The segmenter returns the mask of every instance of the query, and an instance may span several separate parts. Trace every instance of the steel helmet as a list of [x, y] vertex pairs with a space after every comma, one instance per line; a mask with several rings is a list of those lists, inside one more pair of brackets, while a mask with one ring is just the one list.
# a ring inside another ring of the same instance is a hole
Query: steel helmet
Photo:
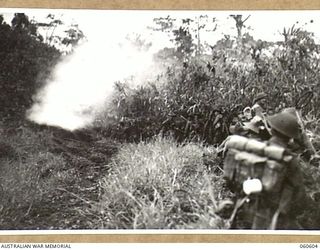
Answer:
[[296, 112], [297, 112], [296, 108], [292, 107], [288, 107], [290, 108], [285, 108], [282, 112], [288, 113], [295, 116], [296, 118], [297, 116]]
[[290, 138], [295, 138], [295, 139], [299, 138], [300, 128], [299, 124], [296, 117], [288, 112], [282, 112], [277, 114], [267, 117], [267, 120], [271, 128], [286, 136]]

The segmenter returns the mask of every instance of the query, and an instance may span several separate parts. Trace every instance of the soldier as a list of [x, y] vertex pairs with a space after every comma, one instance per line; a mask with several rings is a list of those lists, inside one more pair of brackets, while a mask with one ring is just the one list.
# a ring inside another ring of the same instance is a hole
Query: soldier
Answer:
[[267, 127], [264, 120], [259, 116], [255, 116], [248, 122], [243, 122], [245, 131], [248, 131], [247, 136], [247, 137], [254, 138], [264, 141], [264, 140], [268, 140], [270, 137], [270, 135]]
[[267, 95], [262, 92], [258, 94], [254, 99], [254, 103], [252, 107], [245, 107], [242, 113], [234, 123], [229, 129], [231, 134], [246, 135], [251, 135], [256, 138], [260, 137], [260, 139], [264, 140], [270, 138], [268, 131], [267, 124], [265, 119], [266, 99]]
[[288, 150], [289, 141], [300, 137], [300, 130], [297, 118], [287, 112], [283, 112], [267, 117], [267, 121], [270, 126], [271, 134], [271, 138], [266, 142], [246, 138], [242, 136], [231, 136], [226, 144], [227, 152], [224, 164], [224, 173], [230, 188], [235, 192], [237, 199], [231, 218], [231, 222], [234, 219], [233, 227], [239, 228], [266, 229], [274, 229], [278, 228], [287, 229], [298, 229], [301, 227], [296, 220], [297, 216], [302, 213], [307, 201], [310, 202], [306, 194], [299, 162], [296, 156]]
[[[268, 195], [265, 200], [276, 207], [273, 218], [273, 222], [275, 225], [279, 216], [278, 228], [287, 229], [299, 229], [300, 225], [296, 221], [297, 216], [302, 213], [305, 202], [307, 199], [303, 182], [303, 178], [298, 158], [295, 155], [286, 165], [286, 173], [283, 181], [280, 195], [276, 198]], [[294, 155], [289, 150], [289, 143], [291, 139], [297, 140], [301, 135], [300, 127], [296, 117], [288, 112], [282, 112], [268, 117], [267, 120], [271, 130], [271, 137], [269, 141], [269, 145], [277, 145], [285, 148], [290, 155]]]
[[260, 116], [255, 116], [249, 121], [243, 122], [239, 122], [239, 121], [233, 125], [230, 126], [230, 133], [236, 135], [240, 135], [245, 136], [251, 138], [255, 138], [258, 140], [268, 140], [270, 137], [270, 135], [265, 122]]
[[299, 138], [293, 139], [290, 142], [291, 149], [295, 152], [299, 152], [302, 155], [308, 160], [309, 160], [313, 157], [315, 158], [319, 158], [319, 156], [316, 151], [305, 130], [304, 127], [300, 112], [295, 108], [293, 107], [289, 107], [291, 108], [286, 108], [281, 112], [284, 112], [293, 115], [297, 120], [299, 124], [300, 134]]
[[265, 118], [265, 114], [268, 107], [267, 106], [267, 94], [263, 92], [259, 93], [258, 93], [253, 100], [253, 104], [250, 108], [249, 106], [245, 108], [244, 108], [243, 112], [242, 117], [247, 121], [251, 120], [253, 117], [258, 116], [262, 118], [263, 119]]
[[251, 108], [253, 115], [254, 116], [260, 116], [263, 120], [265, 117], [265, 113], [267, 109], [267, 94], [263, 92], [257, 94], [253, 101], [253, 106]]

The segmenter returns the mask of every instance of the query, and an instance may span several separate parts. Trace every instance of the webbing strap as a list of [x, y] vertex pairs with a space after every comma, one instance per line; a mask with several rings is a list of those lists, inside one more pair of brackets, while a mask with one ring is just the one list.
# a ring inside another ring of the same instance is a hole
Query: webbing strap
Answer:
[[280, 214], [287, 206], [291, 200], [292, 199], [293, 191], [291, 188], [284, 188], [284, 190], [282, 192], [281, 197], [279, 203], [279, 205], [272, 218], [271, 225], [270, 223], [269, 229], [274, 230], [276, 229], [278, 218]]
[[238, 198], [235, 205], [234, 209], [229, 219], [229, 222], [232, 223], [236, 215], [238, 210], [244, 203], [248, 198], [248, 196], [245, 196], [245, 197], [241, 199], [242, 198]]

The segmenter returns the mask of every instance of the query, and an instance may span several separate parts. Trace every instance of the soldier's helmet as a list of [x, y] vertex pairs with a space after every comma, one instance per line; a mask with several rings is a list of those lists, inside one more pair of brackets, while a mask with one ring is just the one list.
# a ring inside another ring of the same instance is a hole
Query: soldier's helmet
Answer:
[[288, 107], [290, 108], [286, 108], [281, 112], [288, 113], [295, 116], [296, 117], [297, 117], [296, 110], [296, 108], [292, 107]]
[[287, 137], [296, 139], [299, 138], [300, 131], [300, 127], [296, 117], [288, 112], [281, 112], [267, 117], [267, 120], [270, 127], [278, 132], [283, 135], [287, 136]]

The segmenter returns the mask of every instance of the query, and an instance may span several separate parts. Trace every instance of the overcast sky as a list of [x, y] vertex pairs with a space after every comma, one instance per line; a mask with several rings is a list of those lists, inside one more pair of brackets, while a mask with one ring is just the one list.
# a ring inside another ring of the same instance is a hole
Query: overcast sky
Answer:
[[[320, 43], [320, 11], [227, 11], [135, 11], [131, 10], [127, 11], [103, 10], [71, 10], [25, 9], [27, 10], [19, 9], [19, 12], [25, 12], [31, 18], [40, 19], [50, 13], [54, 13], [57, 17], [61, 17], [66, 23], [70, 22], [74, 22], [79, 24], [81, 28], [89, 39], [118, 39], [118, 37], [130, 32], [139, 32], [146, 34], [150, 32], [144, 29], [148, 26], [152, 25], [152, 19], [155, 17], [165, 17], [169, 15], [173, 17], [195, 17], [204, 14], [217, 18], [217, 30], [211, 34], [202, 34], [202, 37], [208, 39], [210, 44], [221, 38], [224, 34], [228, 34], [232, 36], [236, 36], [235, 21], [228, 16], [231, 14], [242, 14], [245, 16], [251, 15], [245, 25], [252, 27], [249, 31], [255, 38], [270, 41], [281, 40], [280, 32], [286, 27], [291, 27], [294, 23], [298, 27], [303, 27], [307, 30], [315, 33], [316, 39]], [[154, 43], [165, 45], [166, 42], [159, 35]], [[13, 9], [0, 9], [1, 13], [13, 13], [18, 10]], [[12, 14], [7, 14], [8, 21]]]

